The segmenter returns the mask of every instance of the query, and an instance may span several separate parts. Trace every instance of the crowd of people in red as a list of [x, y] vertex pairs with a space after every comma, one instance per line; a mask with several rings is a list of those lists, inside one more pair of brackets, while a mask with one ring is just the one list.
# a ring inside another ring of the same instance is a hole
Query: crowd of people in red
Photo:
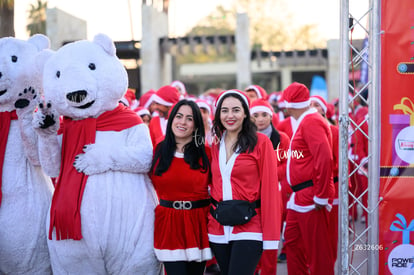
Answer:
[[[294, 82], [281, 92], [268, 93], [258, 85], [250, 85], [242, 91], [213, 89], [199, 96], [190, 95], [181, 81], [175, 81], [155, 91], [149, 90], [136, 100], [134, 91], [128, 91], [122, 102], [136, 112], [148, 126], [154, 149], [154, 157], [150, 175], [160, 202], [155, 211], [155, 223], [154, 244], [157, 258], [163, 263], [167, 274], [202, 274], [207, 270], [212, 274], [277, 274], [277, 262], [287, 262], [288, 274], [334, 274], [334, 266], [337, 256], [338, 230], [338, 171], [339, 133], [337, 124], [338, 112], [338, 99], [328, 102], [322, 96], [312, 95], [304, 84]], [[367, 154], [367, 138], [363, 134], [354, 135], [349, 145], [350, 168], [360, 165], [363, 169]], [[367, 133], [367, 124], [363, 122], [368, 113], [366, 97], [349, 107], [349, 116]], [[349, 180], [350, 189], [356, 197], [362, 196], [366, 204], [362, 191], [366, 189], [367, 181], [362, 168], [360, 173], [355, 173]], [[358, 219], [355, 205], [350, 211], [350, 219]], [[351, 123], [349, 131], [354, 131], [355, 125]]]

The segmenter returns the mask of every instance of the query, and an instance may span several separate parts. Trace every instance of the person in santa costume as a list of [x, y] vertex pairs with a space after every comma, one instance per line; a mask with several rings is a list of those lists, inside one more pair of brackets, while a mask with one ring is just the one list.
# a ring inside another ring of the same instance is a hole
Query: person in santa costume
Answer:
[[[248, 97], [251, 103], [258, 99], [268, 100], [268, 95], [265, 89], [262, 87], [258, 85], [249, 85], [244, 90]], [[272, 117], [272, 122], [274, 127], [276, 127], [279, 122], [279, 118], [278, 114], [275, 113]]]
[[144, 122], [148, 127], [152, 117], [149, 110], [143, 107], [139, 107], [138, 105], [133, 111], [140, 116], [143, 122]]
[[188, 98], [189, 96], [186, 89], [185, 84], [178, 80], [175, 80], [169, 85], [177, 89], [180, 95], [180, 99]]
[[155, 105], [154, 109], [158, 114], [158, 116], [153, 116], [150, 122], [149, 127], [152, 142], [154, 149], [157, 144], [163, 140], [166, 132], [166, 127], [168, 120], [169, 112], [173, 105], [177, 103], [180, 99], [180, 95], [177, 89], [171, 86], [167, 85], [162, 87], [151, 97]]
[[277, 162], [271, 141], [267, 136], [261, 133], [257, 133], [256, 128], [250, 117], [249, 106], [249, 100], [246, 94], [238, 90], [228, 90], [222, 92], [217, 99], [213, 129], [216, 136], [212, 146], [212, 159], [211, 163], [212, 179], [211, 191], [212, 205], [208, 219], [208, 229], [210, 246], [216, 258], [223, 275], [233, 275], [253, 274], [262, 254], [263, 250], [278, 250], [280, 231], [280, 198], [277, 174], [273, 172], [277, 167]]
[[314, 108], [310, 108], [309, 89], [301, 83], [294, 82], [284, 90], [284, 99], [286, 103], [287, 112], [298, 121], [297, 129], [293, 133], [290, 144], [287, 165], [287, 179], [293, 191], [287, 206], [288, 211], [286, 221], [285, 240], [288, 274], [305, 274], [324, 275], [334, 274], [334, 262], [328, 224], [330, 206], [329, 201], [334, 197], [334, 191], [332, 172], [333, 161], [332, 154], [332, 134], [326, 121]]
[[151, 89], [150, 90], [143, 94], [139, 99], [138, 107], [142, 107], [148, 109], [151, 115], [154, 115], [154, 111], [155, 104], [153, 100], [153, 96], [156, 92], [155, 90]]
[[318, 111], [327, 121], [332, 134], [332, 141], [333, 173], [333, 178], [335, 190], [335, 194], [333, 199], [331, 203], [333, 207], [329, 213], [329, 222], [330, 236], [332, 243], [332, 249], [334, 257], [335, 262], [337, 257], [338, 237], [338, 215], [339, 193], [338, 179], [339, 163], [339, 130], [338, 126], [334, 125], [329, 121], [327, 117], [328, 109], [328, 105], [324, 98], [318, 95], [314, 95], [310, 97], [310, 106]]
[[[258, 131], [259, 132], [264, 134], [270, 138], [277, 158], [277, 170], [279, 182], [279, 187], [281, 194], [281, 207], [282, 215], [281, 228], [283, 228], [283, 224], [286, 216], [286, 204], [290, 194], [291, 190], [286, 180], [286, 167], [287, 159], [285, 156], [290, 144], [290, 138], [284, 133], [276, 130], [271, 122], [274, 114], [272, 107], [268, 101], [261, 99], [257, 99], [251, 104], [250, 111]], [[262, 275], [270, 274], [272, 275], [276, 274], [277, 266], [277, 250], [265, 250], [262, 255], [259, 265], [257, 269], [262, 271], [259, 273]]]
[[203, 122], [199, 108], [194, 101], [182, 99], [173, 107], [167, 127], [165, 139], [159, 144], [155, 150], [150, 176], [157, 193], [160, 203], [155, 210], [155, 219], [154, 246], [155, 252], [159, 261], [163, 262], [168, 275], [202, 275], [207, 261], [212, 258], [207, 232], [207, 218], [210, 202], [208, 188], [211, 179], [209, 159], [211, 155], [208, 147], [198, 144], [195, 131], [204, 136], [204, 129]]

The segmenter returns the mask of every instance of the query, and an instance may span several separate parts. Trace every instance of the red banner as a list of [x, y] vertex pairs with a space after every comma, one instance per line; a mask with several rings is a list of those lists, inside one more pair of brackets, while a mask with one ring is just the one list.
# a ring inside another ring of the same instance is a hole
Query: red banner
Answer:
[[382, 0], [381, 28], [383, 32], [381, 40], [381, 126], [380, 195], [383, 199], [379, 207], [379, 241], [382, 248], [379, 253], [379, 266], [380, 274], [414, 274], [414, 160], [414, 0]]

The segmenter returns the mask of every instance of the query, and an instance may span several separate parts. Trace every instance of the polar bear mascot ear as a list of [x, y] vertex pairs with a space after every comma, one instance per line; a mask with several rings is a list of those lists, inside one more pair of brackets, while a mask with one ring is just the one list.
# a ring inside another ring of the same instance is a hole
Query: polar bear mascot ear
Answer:
[[97, 44], [103, 48], [105, 52], [112, 56], [116, 56], [116, 48], [114, 43], [112, 39], [108, 36], [104, 34], [101, 33], [94, 36], [93, 42]]
[[39, 51], [50, 48], [50, 39], [46, 36], [42, 34], [35, 34], [28, 39], [28, 42], [36, 46], [36, 47]]
[[55, 52], [52, 50], [48, 49], [44, 49], [36, 55], [34, 64], [36, 73], [40, 73], [43, 74], [43, 69], [45, 65], [45, 63], [50, 59], [48, 58], [52, 57]]

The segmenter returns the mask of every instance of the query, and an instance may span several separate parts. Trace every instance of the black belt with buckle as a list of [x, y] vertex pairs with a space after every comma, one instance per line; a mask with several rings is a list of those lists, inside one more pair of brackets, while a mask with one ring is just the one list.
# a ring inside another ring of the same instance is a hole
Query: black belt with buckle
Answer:
[[295, 192], [297, 192], [308, 187], [309, 187], [313, 186], [313, 182], [312, 180], [308, 180], [308, 181], [303, 182], [299, 184], [292, 186], [291, 185], [291, 189]]
[[160, 204], [161, 206], [169, 208], [173, 208], [177, 210], [188, 210], [192, 209], [205, 207], [210, 205], [210, 199], [207, 199], [195, 201], [182, 201], [176, 200], [178, 201], [172, 201], [164, 200], [160, 199]]

